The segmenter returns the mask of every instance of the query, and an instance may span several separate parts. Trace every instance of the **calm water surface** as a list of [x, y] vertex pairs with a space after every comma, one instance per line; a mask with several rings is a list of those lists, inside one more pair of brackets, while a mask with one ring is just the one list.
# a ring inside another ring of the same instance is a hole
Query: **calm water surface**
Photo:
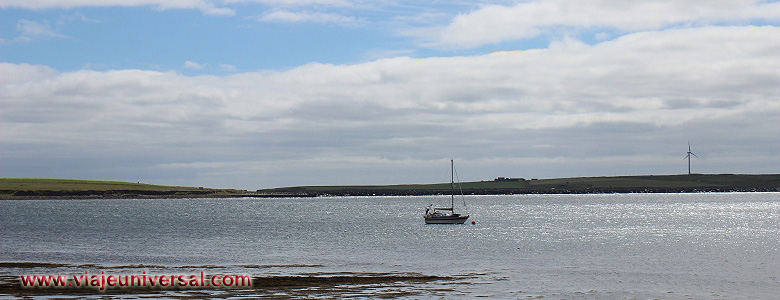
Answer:
[[[642, 299], [776, 299], [780, 293], [780, 193], [720, 193], [708, 194], [535, 195], [467, 197], [467, 209], [476, 225], [424, 225], [422, 215], [428, 203], [448, 204], [448, 197], [343, 197], [300, 199], [217, 199], [0, 201], [0, 262], [24, 261], [111, 265], [147, 264], [172, 266], [195, 265], [225, 266], [230, 271], [255, 275], [300, 274], [323, 272], [411, 272], [429, 275], [468, 276], [470, 284], [456, 285], [445, 297], [523, 298], [541, 296], [557, 298]], [[242, 269], [244, 265], [260, 265], [268, 268]], [[0, 275], [20, 275], [7, 268]]]

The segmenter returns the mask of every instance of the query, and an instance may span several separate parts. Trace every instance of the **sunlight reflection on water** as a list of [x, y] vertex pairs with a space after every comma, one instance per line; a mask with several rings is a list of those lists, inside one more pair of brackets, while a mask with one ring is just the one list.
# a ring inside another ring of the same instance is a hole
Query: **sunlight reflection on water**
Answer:
[[[306, 199], [221, 199], [0, 201], [0, 261], [25, 261], [102, 264], [218, 265], [237, 272], [280, 274], [299, 274], [303, 272], [410, 272], [438, 275], [478, 274], [472, 284], [460, 287], [448, 296], [470, 298], [484, 294], [502, 298], [553, 295], [568, 298], [689, 298], [771, 298], [780, 293], [780, 193], [728, 193], [716, 194], [533, 195], [513, 196], [469, 196], [467, 209], [476, 225], [423, 225], [422, 214], [427, 204], [445, 202], [447, 197], [341, 197]], [[287, 268], [242, 269], [245, 264], [304, 266]]]

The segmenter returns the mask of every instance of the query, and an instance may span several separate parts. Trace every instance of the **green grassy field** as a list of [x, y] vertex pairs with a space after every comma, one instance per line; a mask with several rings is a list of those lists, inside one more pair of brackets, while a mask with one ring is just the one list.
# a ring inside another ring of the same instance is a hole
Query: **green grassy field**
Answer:
[[[458, 186], [466, 194], [511, 194], [534, 193], [588, 193], [663, 192], [750, 191], [780, 191], [780, 174], [749, 175], [737, 174], [695, 174], [691, 175], [662, 175], [566, 178], [530, 180], [465, 182]], [[250, 196], [239, 190], [195, 187], [167, 186], [125, 182], [55, 179], [0, 179], [0, 197], [5, 199], [86, 197], [93, 198], [173, 197], [211, 197]], [[435, 184], [420, 184], [357, 186], [311, 186], [289, 187], [260, 190], [254, 195], [273, 195], [277, 196], [292, 195], [302, 196], [325, 195], [416, 195], [449, 194], [450, 183], [437, 183]]]
[[[780, 190], [780, 174], [751, 175], [733, 174], [694, 174], [690, 175], [657, 175], [635, 176], [587, 177], [507, 181], [491, 181], [469, 182], [459, 183], [464, 193], [483, 194], [520, 193], [559, 193], [614, 192], [683, 192], [706, 191], [755, 191]], [[426, 194], [447, 193], [450, 187], [450, 183], [439, 183], [437, 184], [377, 185], [373, 186], [310, 186], [292, 187], [263, 190], [269, 192], [287, 192], [332, 194], [336, 195], [349, 194], [353, 195], [376, 194]]]
[[0, 190], [50, 190], [54, 191], [73, 190], [99, 190], [103, 191], [112, 190], [137, 190], [160, 191], [170, 191], [197, 190], [200, 188], [194, 187], [184, 187], [166, 186], [136, 183], [107, 181], [76, 180], [60, 179], [11, 179], [5, 178], [0, 180]]
[[141, 195], [152, 196], [156, 195], [163, 196], [167, 195], [171, 196], [225, 194], [238, 193], [234, 190], [224, 189], [215, 189], [196, 187], [166, 186], [138, 183], [107, 181], [76, 180], [62, 179], [33, 179], [11, 178], [2, 178], [0, 181], [0, 195], [11, 196], [112, 196]]

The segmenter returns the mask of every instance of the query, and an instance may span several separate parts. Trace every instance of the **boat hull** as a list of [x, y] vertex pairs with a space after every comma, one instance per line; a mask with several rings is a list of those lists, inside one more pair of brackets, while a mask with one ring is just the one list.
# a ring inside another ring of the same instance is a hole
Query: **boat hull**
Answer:
[[469, 217], [468, 215], [463, 216], [459, 215], [455, 216], [425, 216], [425, 224], [464, 224]]

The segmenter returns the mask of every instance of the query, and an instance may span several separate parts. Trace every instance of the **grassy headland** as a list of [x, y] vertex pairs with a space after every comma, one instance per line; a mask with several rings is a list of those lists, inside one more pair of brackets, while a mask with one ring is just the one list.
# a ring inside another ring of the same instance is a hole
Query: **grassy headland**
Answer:
[[34, 179], [12, 178], [1, 178], [0, 183], [0, 199], [70, 198], [148, 198], [171, 197], [213, 197], [235, 195], [244, 192], [230, 189], [216, 189], [197, 187], [166, 186], [138, 183], [107, 181], [75, 180], [63, 179]]
[[[713, 192], [746, 191], [754, 192], [767, 191], [780, 191], [780, 174], [751, 175], [729, 174], [694, 174], [690, 175], [660, 175], [568, 178], [542, 179], [502, 178], [490, 181], [470, 182], [459, 183], [464, 194], [537, 194], [560, 193], [631, 193], [654, 192]], [[362, 195], [426, 195], [449, 194], [450, 183], [439, 183], [437, 184], [420, 184], [365, 186], [309, 186], [291, 187], [260, 190], [259, 193], [288, 193], [318, 195]]]

